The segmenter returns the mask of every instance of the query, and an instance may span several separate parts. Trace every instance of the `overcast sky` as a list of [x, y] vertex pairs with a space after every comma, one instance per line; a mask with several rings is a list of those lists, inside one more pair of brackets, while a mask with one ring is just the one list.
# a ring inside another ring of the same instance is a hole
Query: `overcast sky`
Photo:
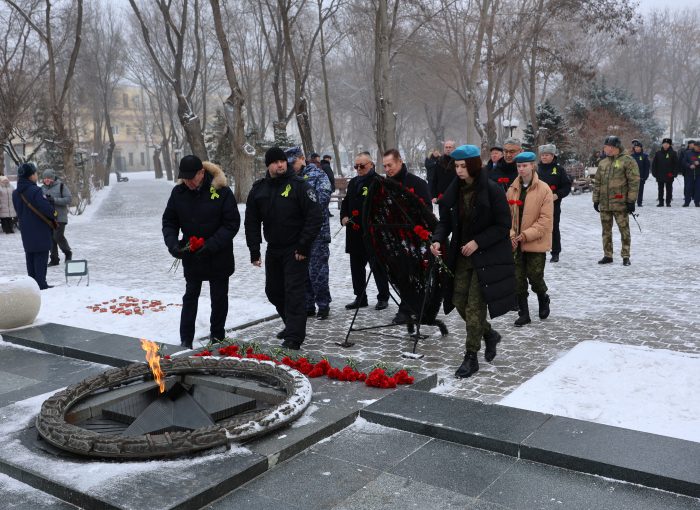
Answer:
[[672, 10], [684, 9], [694, 7], [700, 7], [700, 0], [665, 0], [663, 3], [658, 0], [638, 0], [641, 9], [646, 12], [655, 8], [661, 8], [665, 7]]

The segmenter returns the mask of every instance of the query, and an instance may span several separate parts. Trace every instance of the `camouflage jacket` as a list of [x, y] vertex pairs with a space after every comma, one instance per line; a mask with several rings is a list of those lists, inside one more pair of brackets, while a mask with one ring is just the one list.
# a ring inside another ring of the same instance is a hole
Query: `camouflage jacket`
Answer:
[[316, 193], [317, 199], [322, 211], [323, 221], [318, 239], [324, 242], [329, 243], [331, 239], [330, 234], [329, 215], [329, 211], [328, 207], [330, 202], [331, 190], [330, 180], [324, 171], [310, 162], [301, 172], [300, 177], [310, 184]]
[[626, 203], [636, 202], [640, 183], [640, 175], [638, 165], [629, 155], [621, 154], [615, 157], [607, 157], [599, 162], [596, 174], [592, 196], [593, 202], [599, 203], [599, 211], [626, 211]]

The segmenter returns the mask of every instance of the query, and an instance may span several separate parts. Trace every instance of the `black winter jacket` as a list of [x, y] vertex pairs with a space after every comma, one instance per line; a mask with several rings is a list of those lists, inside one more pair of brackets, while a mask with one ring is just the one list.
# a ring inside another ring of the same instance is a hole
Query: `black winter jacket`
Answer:
[[332, 168], [330, 164], [327, 160], [322, 160], [320, 166], [322, 170], [326, 173], [330, 182], [331, 188], [331, 194], [336, 190], [335, 181], [335, 177]]
[[676, 153], [671, 147], [667, 152], [662, 148], [656, 152], [652, 160], [651, 169], [652, 174], [658, 182], [672, 182], [677, 175], [679, 170], [679, 161]]
[[452, 158], [446, 155], [442, 155], [437, 161], [430, 186], [431, 198], [437, 198], [441, 195], [443, 195], [456, 176], [455, 171], [450, 169], [449, 165]]
[[[353, 177], [348, 183], [347, 192], [341, 203], [340, 220], [342, 223], [342, 218], [347, 217], [360, 227], [355, 229], [350, 222], [346, 226], [346, 242], [345, 249], [346, 253], [364, 253], [364, 248], [363, 239], [364, 227], [362, 220], [363, 216], [362, 212], [367, 194], [376, 173], [373, 168], [369, 173], [362, 177], [358, 176]], [[359, 213], [353, 215], [353, 211]]]
[[26, 178], [20, 177], [17, 182], [17, 186], [12, 195], [13, 204], [18, 217], [24, 250], [27, 253], [51, 251], [53, 232], [51, 227], [30, 208], [25, 203], [22, 196], [49, 222], [56, 220], [57, 214], [54, 208], [42, 193], [37, 184]]
[[413, 174], [409, 173], [405, 164], [403, 164], [401, 169], [392, 179], [402, 184], [406, 189], [413, 189], [413, 193], [423, 200], [424, 204], [428, 207], [431, 203], [431, 199], [427, 182], [421, 178]]
[[571, 190], [571, 181], [564, 167], [558, 161], [556, 156], [552, 163], [546, 164], [540, 162], [538, 166], [537, 172], [540, 179], [549, 186], [553, 193], [557, 195], [558, 199], [554, 203], [554, 207], [560, 207], [562, 199], [569, 195]]
[[506, 163], [504, 159], [501, 159], [496, 167], [491, 170], [488, 174], [489, 179], [500, 184], [505, 192], [515, 181], [518, 176], [516, 163]]
[[[162, 230], [165, 244], [170, 249], [185, 246], [191, 236], [204, 238], [207, 251], [201, 255], [185, 253], [182, 263], [185, 279], [214, 280], [231, 276], [235, 268], [233, 248], [233, 239], [240, 227], [240, 216], [235, 198], [231, 190], [227, 185], [227, 180], [222, 170], [211, 162], [204, 162], [205, 176], [201, 186], [196, 190], [190, 190], [182, 181], [173, 188], [162, 218]], [[180, 230], [183, 234], [183, 239], [178, 241]]]
[[[478, 244], [478, 250], [470, 256], [492, 319], [511, 311], [516, 302], [515, 287], [515, 269], [510, 238], [511, 216], [505, 193], [498, 184], [492, 181], [482, 172], [477, 185], [476, 194], [467, 237], [462, 240], [462, 227], [460, 223], [459, 200], [460, 179], [455, 179], [444, 195], [440, 203], [440, 220], [433, 234], [433, 240], [440, 243], [445, 261], [450, 270], [455, 273], [458, 257], [462, 256], [460, 251], [462, 246], [472, 240]], [[444, 285], [444, 303], [445, 313], [449, 313], [453, 307], [453, 282], [450, 277], [449, 284]], [[449, 235], [451, 239], [448, 246]]]
[[255, 182], [248, 196], [245, 217], [245, 235], [252, 262], [260, 260], [260, 247], [262, 240], [260, 229], [262, 223], [263, 233], [269, 249], [293, 249], [300, 255], [308, 256], [313, 242], [319, 234], [323, 223], [323, 215], [314, 189], [302, 178], [296, 175], [292, 169], [288, 167], [287, 174], [273, 178], [267, 172], [266, 177]]

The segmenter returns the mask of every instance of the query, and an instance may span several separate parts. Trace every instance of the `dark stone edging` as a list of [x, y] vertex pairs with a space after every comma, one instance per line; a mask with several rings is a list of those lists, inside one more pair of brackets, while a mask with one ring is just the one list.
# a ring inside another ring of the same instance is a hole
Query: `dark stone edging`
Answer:
[[700, 443], [688, 441], [589, 422], [452, 397], [411, 389], [391, 394], [360, 411], [360, 416], [371, 422], [398, 429], [528, 460], [589, 474], [602, 476], [698, 498], [700, 494]]

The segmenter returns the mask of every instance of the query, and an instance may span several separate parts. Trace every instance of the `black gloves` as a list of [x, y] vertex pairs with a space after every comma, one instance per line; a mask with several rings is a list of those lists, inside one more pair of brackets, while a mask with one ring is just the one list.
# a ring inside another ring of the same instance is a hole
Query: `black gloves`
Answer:
[[194, 256], [199, 259], [202, 258], [206, 257], [212, 253], [211, 249], [206, 246], [208, 245], [204, 244], [200, 249], [195, 252], [194, 251]]
[[49, 203], [53, 205], [54, 205], [55, 201], [54, 197], [50, 195], [46, 195], [46, 198]]
[[634, 203], [636, 202], [629, 202], [625, 205], [627, 205], [627, 211], [629, 214], [634, 213], [636, 204]]
[[600, 212], [599, 209], [599, 203], [594, 201], [593, 206], [596, 212]]
[[184, 255], [184, 253], [178, 245], [177, 244], [168, 248], [169, 253], [175, 258], [178, 259], [183, 259]]

